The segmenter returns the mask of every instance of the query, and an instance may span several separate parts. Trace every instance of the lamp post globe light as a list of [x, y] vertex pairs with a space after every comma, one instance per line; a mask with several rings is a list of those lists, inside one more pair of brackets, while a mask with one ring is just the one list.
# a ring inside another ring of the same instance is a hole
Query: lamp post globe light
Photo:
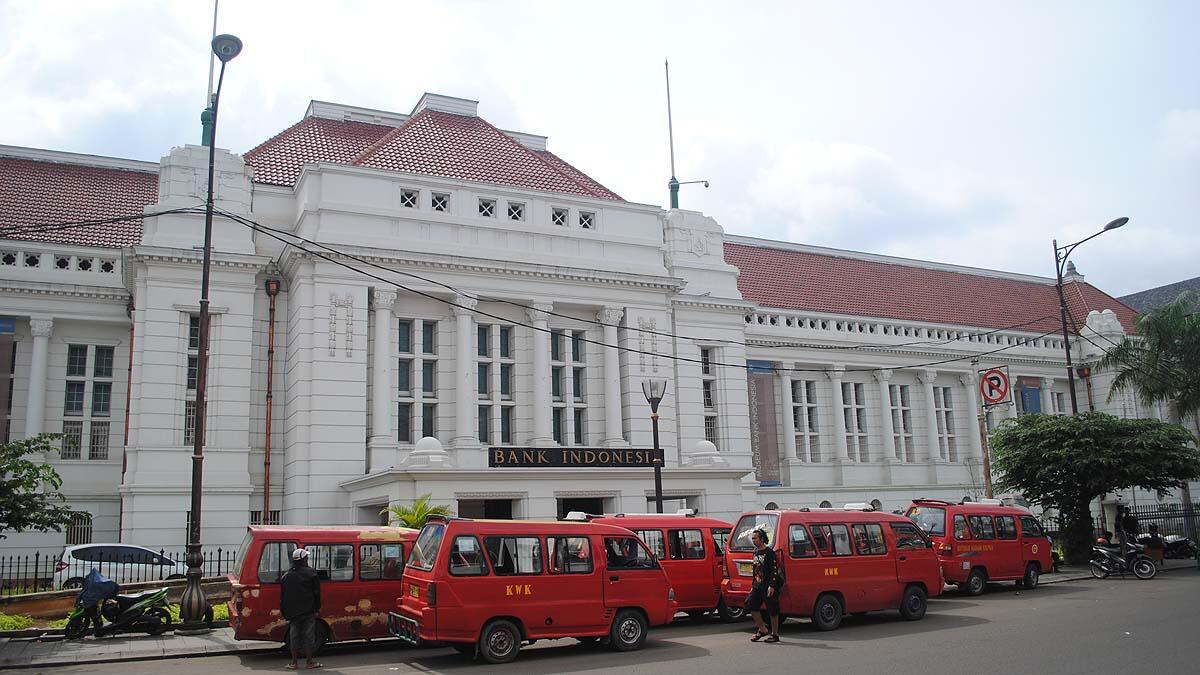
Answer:
[[215, 144], [219, 98], [226, 64], [242, 51], [242, 41], [235, 36], [224, 34], [213, 38], [211, 45], [213, 53], [221, 63], [217, 86], [202, 120], [205, 125], [205, 142], [209, 148], [207, 196], [206, 203], [199, 322], [194, 440], [192, 460], [190, 519], [188, 525], [186, 587], [181, 598], [180, 611], [184, 631], [197, 631], [206, 629], [211, 609], [201, 584], [204, 560], [200, 542], [203, 475], [203, 451], [205, 440], [207, 366], [209, 341], [209, 299], [214, 191]]
[[1102, 230], [1078, 242], [1060, 247], [1056, 240], [1052, 240], [1056, 262], [1056, 287], [1060, 305], [1061, 326], [1069, 385], [1069, 392], [1072, 411], [1072, 415], [1078, 415], [1079, 411], [1077, 395], [1075, 387], [1075, 374], [1072, 362], [1071, 349], [1068, 326], [1068, 309], [1064, 294], [1063, 275], [1065, 266], [1071, 253], [1080, 245], [1108, 231], [1120, 228], [1130, 220], [1126, 217], [1120, 217], [1107, 223]]
[[664, 461], [659, 438], [659, 420], [658, 407], [666, 393], [667, 381], [663, 379], [644, 380], [642, 384], [643, 392], [651, 408], [652, 433], [654, 457], [653, 462], [654, 466], [655, 498], [657, 513], [663, 513], [662, 476], [662, 469]]

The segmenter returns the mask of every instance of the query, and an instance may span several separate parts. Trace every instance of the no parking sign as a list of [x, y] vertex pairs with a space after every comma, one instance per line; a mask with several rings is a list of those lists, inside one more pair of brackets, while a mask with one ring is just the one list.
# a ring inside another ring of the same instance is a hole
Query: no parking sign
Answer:
[[993, 406], [1008, 403], [1011, 399], [1011, 389], [1009, 375], [1007, 366], [1001, 366], [979, 371], [979, 390], [984, 406]]

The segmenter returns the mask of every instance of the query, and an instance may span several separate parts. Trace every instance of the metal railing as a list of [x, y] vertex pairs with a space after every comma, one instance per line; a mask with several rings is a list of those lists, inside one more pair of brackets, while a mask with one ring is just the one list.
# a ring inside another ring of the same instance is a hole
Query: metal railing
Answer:
[[[84, 549], [86, 559], [63, 560], [63, 552], [53, 553], [36, 552], [31, 555], [0, 555], [0, 597], [49, 591], [77, 587], [92, 568], [121, 585], [181, 578], [186, 570], [186, 552], [160, 550], [156, 553], [119, 545], [98, 545], [90, 549]], [[232, 570], [237, 553], [236, 549], [217, 548], [204, 550], [204, 578], [223, 576]]]

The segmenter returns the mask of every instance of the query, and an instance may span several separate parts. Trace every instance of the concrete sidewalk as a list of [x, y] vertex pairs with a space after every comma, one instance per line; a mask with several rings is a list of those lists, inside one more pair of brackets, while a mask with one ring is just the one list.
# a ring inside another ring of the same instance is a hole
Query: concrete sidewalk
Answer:
[[[0, 669], [9, 668], [42, 667], [125, 661], [179, 658], [241, 653], [261, 653], [281, 650], [280, 643], [234, 640], [231, 628], [217, 628], [206, 634], [194, 636], [183, 636], [170, 633], [159, 636], [131, 634], [95, 639], [91, 637], [75, 641], [66, 641], [59, 635], [40, 638], [0, 639]], [[1041, 575], [1040, 584], [1051, 584], [1092, 578], [1086, 567], [1063, 567], [1059, 573]], [[1167, 560], [1160, 572], [1198, 569], [1194, 560]], [[280, 659], [287, 658], [280, 652]]]

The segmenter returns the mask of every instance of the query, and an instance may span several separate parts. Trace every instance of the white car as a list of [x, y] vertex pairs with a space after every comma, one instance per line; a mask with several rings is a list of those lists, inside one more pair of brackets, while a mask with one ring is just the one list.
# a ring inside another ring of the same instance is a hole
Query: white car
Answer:
[[134, 583], [184, 578], [187, 568], [185, 563], [175, 561], [147, 548], [125, 544], [87, 544], [66, 547], [56, 564], [52, 582], [54, 588], [69, 589], [81, 587], [84, 579], [94, 567], [105, 576], [121, 585]]

